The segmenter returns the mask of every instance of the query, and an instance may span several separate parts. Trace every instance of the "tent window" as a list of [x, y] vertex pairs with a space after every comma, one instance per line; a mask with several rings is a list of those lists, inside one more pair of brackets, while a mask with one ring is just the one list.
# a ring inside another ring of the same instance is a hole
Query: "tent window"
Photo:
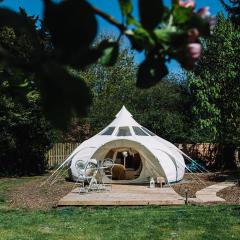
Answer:
[[112, 135], [113, 131], [114, 131], [115, 127], [110, 127], [106, 129], [102, 134], [103, 135]]
[[129, 127], [119, 127], [119, 129], [117, 135], [118, 136], [131, 136], [131, 133]]
[[155, 134], [146, 128], [144, 127], [141, 128], [150, 135], [153, 136], [157, 135]]
[[141, 136], [148, 136], [148, 134], [146, 133], [140, 128], [136, 126], [134, 126], [132, 127], [136, 135]]

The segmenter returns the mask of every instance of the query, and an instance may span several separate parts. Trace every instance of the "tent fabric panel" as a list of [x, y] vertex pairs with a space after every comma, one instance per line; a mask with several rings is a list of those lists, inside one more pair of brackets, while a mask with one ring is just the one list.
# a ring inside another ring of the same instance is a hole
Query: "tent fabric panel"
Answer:
[[[78, 146], [66, 160], [65, 163], [69, 164], [71, 168], [72, 174], [77, 179], [77, 171], [75, 166], [76, 160], [82, 160], [86, 161], [92, 158], [100, 159], [104, 159], [107, 151], [111, 148], [124, 147], [131, 147], [138, 151], [143, 159], [143, 168], [139, 178], [132, 181], [126, 180], [128, 182], [135, 182], [144, 181], [151, 176], [155, 177], [159, 176], [163, 176], [170, 182], [182, 180], [185, 170], [185, 162], [179, 149], [171, 143], [155, 135], [153, 136], [141, 136], [135, 133], [133, 127], [137, 127], [142, 128], [142, 126], [133, 119], [131, 113], [123, 106], [119, 113], [117, 114], [115, 119], [105, 128], [99, 133], [84, 142]], [[129, 127], [132, 136], [117, 136], [120, 127]], [[112, 135], [102, 135], [110, 126], [115, 128]]]
[[158, 149], [154, 149], [154, 153], [158, 158], [159, 164], [161, 165], [165, 172], [168, 182], [178, 181], [176, 171], [177, 169], [172, 159], [164, 152]]

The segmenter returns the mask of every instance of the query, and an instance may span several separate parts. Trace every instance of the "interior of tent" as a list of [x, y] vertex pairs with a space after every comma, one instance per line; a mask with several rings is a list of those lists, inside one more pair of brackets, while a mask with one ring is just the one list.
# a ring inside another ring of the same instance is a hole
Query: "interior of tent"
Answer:
[[107, 142], [97, 149], [92, 156], [93, 159], [111, 159], [114, 163], [112, 174], [112, 178], [110, 179], [104, 177], [104, 182], [121, 183], [145, 183], [149, 181], [149, 176], [160, 176], [165, 177], [164, 172], [161, 167], [158, 160], [151, 151], [142, 144], [136, 141], [124, 138], [126, 139], [117, 139], [111, 140]]
[[114, 148], [109, 151], [106, 155], [105, 158], [109, 158], [113, 160], [114, 164], [115, 164], [112, 171], [112, 179], [115, 180], [130, 180], [135, 179], [139, 177], [142, 169], [142, 161], [140, 153], [136, 150], [131, 148], [127, 148], [125, 147], [123, 148]]

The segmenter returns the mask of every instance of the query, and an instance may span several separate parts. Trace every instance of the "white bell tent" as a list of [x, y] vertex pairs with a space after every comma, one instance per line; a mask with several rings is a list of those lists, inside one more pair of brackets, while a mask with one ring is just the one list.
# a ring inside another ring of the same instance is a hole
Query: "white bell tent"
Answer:
[[170, 183], [179, 181], [183, 178], [185, 170], [185, 163], [181, 151], [173, 144], [161, 138], [142, 126], [133, 119], [131, 113], [123, 106], [112, 123], [96, 135], [80, 144], [65, 161], [70, 168], [70, 175], [74, 181], [78, 181], [78, 176], [77, 161], [81, 160], [85, 163], [91, 159], [102, 160], [109, 158], [113, 160], [114, 164], [112, 180], [107, 177], [109, 176], [103, 176], [105, 182], [122, 183], [140, 183], [149, 182], [149, 178], [164, 177], [166, 181]]

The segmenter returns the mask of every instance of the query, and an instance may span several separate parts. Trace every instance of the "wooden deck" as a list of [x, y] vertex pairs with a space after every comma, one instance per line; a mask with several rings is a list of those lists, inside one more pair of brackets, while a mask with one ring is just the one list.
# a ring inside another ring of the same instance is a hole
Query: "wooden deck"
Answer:
[[97, 192], [81, 193], [80, 195], [78, 188], [75, 189], [61, 199], [60, 200], [58, 206], [79, 206], [83, 205], [88, 206], [99, 205], [105, 205], [109, 206], [114, 205], [136, 206], [145, 205], [184, 205], [184, 199], [179, 195], [170, 187], [150, 189], [148, 186], [130, 185], [113, 185], [112, 190], [108, 191]]

